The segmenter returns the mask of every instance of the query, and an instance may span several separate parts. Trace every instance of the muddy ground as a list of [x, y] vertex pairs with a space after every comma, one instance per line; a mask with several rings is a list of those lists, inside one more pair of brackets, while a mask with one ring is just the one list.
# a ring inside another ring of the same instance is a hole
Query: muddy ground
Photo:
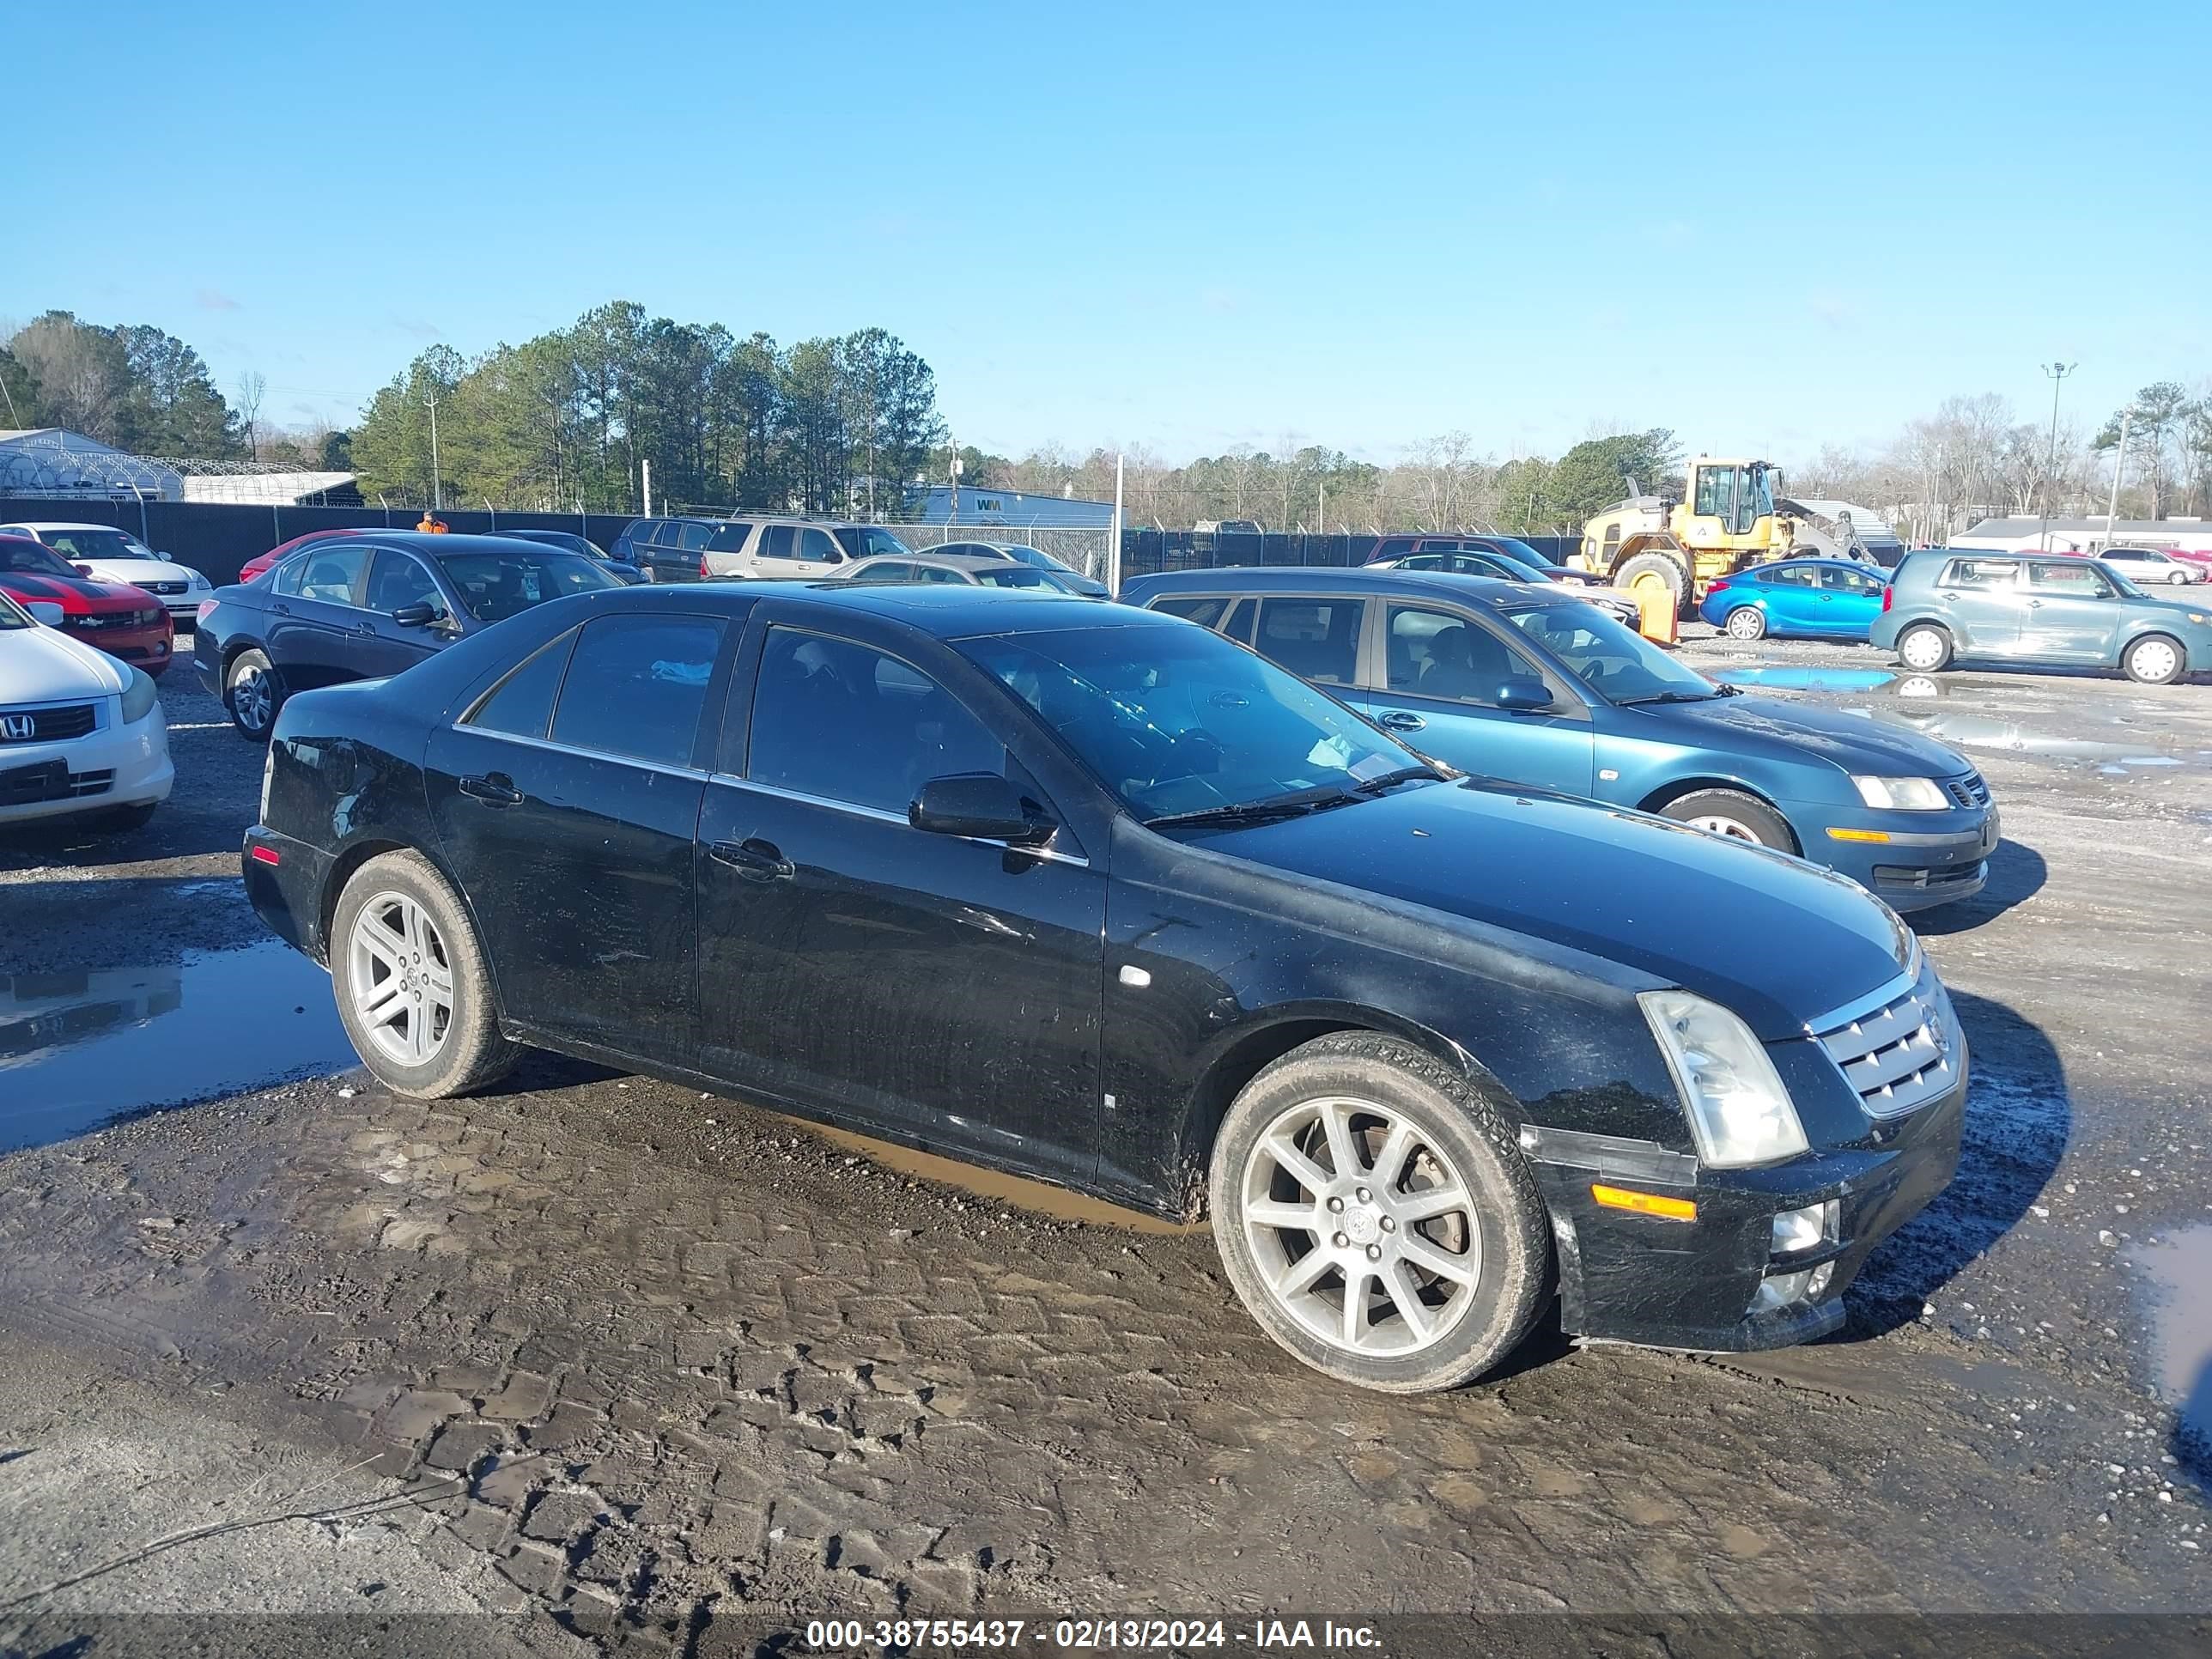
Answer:
[[769, 1630], [820, 1613], [1705, 1612], [2204, 1609], [2212, 1470], [2184, 1419], [2212, 1417], [2212, 1187], [2205, 998], [2212, 918], [2212, 687], [1976, 672], [1911, 682], [1863, 647], [1687, 643], [1698, 665], [1806, 684], [1770, 688], [1920, 726], [1969, 753], [1996, 791], [2007, 836], [1984, 896], [1917, 919], [1973, 1044], [1966, 1163], [1954, 1188], [1871, 1263], [1842, 1337], [1806, 1350], [1722, 1361], [1535, 1338], [1503, 1374], [1453, 1395], [1406, 1401], [1335, 1389], [1265, 1341], [1237, 1306], [1203, 1231], [1164, 1231], [1034, 1188], [963, 1187], [732, 1101], [544, 1058], [489, 1097], [428, 1108], [386, 1097], [351, 1066], [319, 970], [266, 945], [237, 884], [237, 835], [254, 814], [261, 763], [182, 668], [164, 682], [179, 785], [166, 811], [135, 836], [0, 841], [0, 1650], [88, 1637], [91, 1652], [173, 1645], [145, 1615], [262, 1610], [325, 1614], [343, 1630], [416, 1617], [410, 1648], [550, 1651], [605, 1644], [745, 1651]]

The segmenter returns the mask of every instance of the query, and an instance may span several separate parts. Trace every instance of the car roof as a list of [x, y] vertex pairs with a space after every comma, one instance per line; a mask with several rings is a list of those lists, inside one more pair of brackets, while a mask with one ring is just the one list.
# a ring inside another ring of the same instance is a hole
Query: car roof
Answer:
[[1004, 559], [977, 555], [939, 553], [924, 550], [916, 550], [910, 553], [888, 553], [872, 555], [855, 562], [853, 568], [858, 569], [874, 565], [894, 563], [932, 563], [959, 570], [1005, 572], [1009, 563]]
[[1449, 598], [1462, 603], [1587, 603], [1568, 591], [1457, 573], [1376, 569], [1368, 567], [1323, 567], [1235, 566], [1161, 574], [1133, 578], [1124, 591], [1140, 590], [1146, 596], [1157, 593], [1251, 592], [1265, 589], [1279, 594], [1343, 593]]
[[415, 530], [380, 530], [371, 528], [356, 532], [381, 544], [433, 556], [459, 552], [514, 555], [515, 537], [503, 533], [498, 535], [421, 532]]
[[34, 531], [107, 531], [129, 535], [127, 530], [114, 525], [66, 521], [9, 520], [10, 527]]
[[1094, 599], [1038, 594], [1035, 589], [1007, 589], [986, 585], [913, 583], [865, 584], [834, 578], [825, 581], [736, 580], [640, 586], [617, 590], [626, 600], [634, 595], [680, 607], [685, 598], [718, 588], [746, 600], [779, 599], [831, 611], [854, 611], [904, 623], [933, 636], [947, 640], [1008, 634], [1106, 627], [1188, 627], [1193, 624], [1131, 606], [1102, 605]]
[[1828, 567], [1865, 571], [1881, 568], [1856, 560], [1832, 556], [1805, 556], [1767, 562], [1750, 568], [1752, 574], [1787, 566]]

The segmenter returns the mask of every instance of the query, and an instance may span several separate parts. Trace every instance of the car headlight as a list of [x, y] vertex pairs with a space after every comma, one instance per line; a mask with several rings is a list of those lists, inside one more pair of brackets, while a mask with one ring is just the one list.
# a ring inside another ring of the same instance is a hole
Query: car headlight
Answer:
[[130, 670], [131, 678], [121, 696], [121, 712], [125, 725], [134, 724], [142, 720], [152, 710], [157, 700], [158, 691], [155, 681], [143, 672], [134, 667]]
[[202, 573], [194, 571], [189, 574], [186, 584], [188, 590], [206, 590], [211, 586], [208, 580]]
[[1715, 1168], [1739, 1168], [1770, 1164], [1809, 1150], [1800, 1119], [1763, 1046], [1742, 1020], [1724, 1007], [1685, 990], [1644, 992], [1638, 999], [1676, 1081], [1701, 1159]]
[[1920, 777], [1891, 778], [1855, 775], [1850, 779], [1863, 803], [1870, 808], [1880, 810], [1925, 811], [1942, 810], [1952, 805], [1941, 786], [1933, 780]]

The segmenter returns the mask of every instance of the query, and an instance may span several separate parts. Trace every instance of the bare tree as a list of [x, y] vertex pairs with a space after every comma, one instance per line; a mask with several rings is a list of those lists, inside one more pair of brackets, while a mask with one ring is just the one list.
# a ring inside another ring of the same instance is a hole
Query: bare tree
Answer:
[[266, 379], [258, 370], [247, 369], [239, 376], [235, 393], [248, 459], [259, 459], [257, 435], [258, 412], [266, 397]]

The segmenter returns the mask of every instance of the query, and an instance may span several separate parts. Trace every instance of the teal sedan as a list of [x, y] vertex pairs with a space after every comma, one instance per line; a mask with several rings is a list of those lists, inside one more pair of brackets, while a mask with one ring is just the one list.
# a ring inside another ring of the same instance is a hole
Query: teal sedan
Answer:
[[1769, 636], [1834, 639], [1865, 641], [1880, 611], [1887, 581], [1884, 571], [1850, 560], [1808, 557], [1756, 566], [1713, 582], [1699, 606], [1701, 618], [1739, 640], [1750, 641]]

